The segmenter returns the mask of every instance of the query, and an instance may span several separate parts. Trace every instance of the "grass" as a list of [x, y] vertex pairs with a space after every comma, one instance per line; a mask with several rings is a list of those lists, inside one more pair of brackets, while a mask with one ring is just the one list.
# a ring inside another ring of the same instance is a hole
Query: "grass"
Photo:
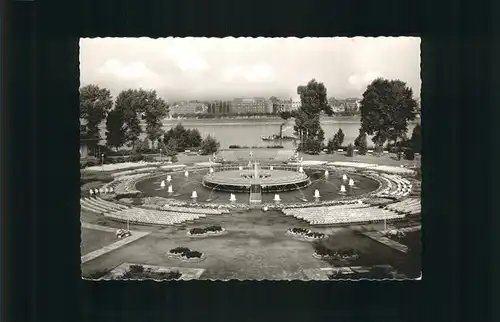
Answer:
[[81, 228], [81, 243], [80, 247], [81, 251], [81, 256], [101, 248], [117, 241], [117, 239], [114, 233], [98, 230], [93, 229]]

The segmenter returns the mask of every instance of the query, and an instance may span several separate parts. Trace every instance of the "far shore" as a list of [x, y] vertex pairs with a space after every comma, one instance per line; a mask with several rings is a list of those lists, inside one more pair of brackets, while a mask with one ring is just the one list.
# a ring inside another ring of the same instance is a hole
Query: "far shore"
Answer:
[[[181, 123], [186, 125], [187, 124], [219, 124], [242, 123], [260, 123], [262, 122], [274, 124], [280, 124], [284, 122], [293, 122], [294, 119], [292, 118], [285, 120], [280, 117], [235, 117], [231, 118], [212, 118], [208, 119], [198, 118], [164, 119], [162, 123], [168, 125]], [[322, 117], [321, 120], [324, 123], [336, 123], [340, 122], [345, 123], [360, 123], [362, 117], [358, 116], [337, 116], [333, 117]], [[409, 123], [419, 123], [421, 118], [418, 118], [414, 121]]]

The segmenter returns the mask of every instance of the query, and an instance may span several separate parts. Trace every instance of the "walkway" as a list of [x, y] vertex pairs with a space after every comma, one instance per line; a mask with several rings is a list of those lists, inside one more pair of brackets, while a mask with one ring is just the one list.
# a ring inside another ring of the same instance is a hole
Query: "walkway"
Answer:
[[[137, 240], [141, 238], [150, 234], [152, 232], [145, 232], [131, 231], [131, 236], [122, 239], [114, 243], [89, 253], [81, 257], [81, 264], [85, 263], [105, 254]], [[114, 233], [116, 229], [94, 225], [82, 223], [82, 227], [92, 229], [96, 229], [104, 231], [111, 231]], [[104, 230], [108, 228], [110, 230]], [[96, 226], [99, 228], [94, 228]]]
[[360, 232], [364, 235], [374, 240], [394, 249], [401, 252], [406, 253], [408, 252], [408, 247], [393, 240], [384, 236], [384, 235], [379, 232]]

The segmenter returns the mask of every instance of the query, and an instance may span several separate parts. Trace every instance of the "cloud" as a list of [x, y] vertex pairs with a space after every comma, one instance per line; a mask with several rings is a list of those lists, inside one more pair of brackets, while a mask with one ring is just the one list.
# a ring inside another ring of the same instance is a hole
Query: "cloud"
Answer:
[[170, 47], [165, 50], [166, 57], [172, 59], [179, 69], [183, 71], [197, 71], [206, 70], [210, 69], [210, 67], [204, 58], [196, 53], [188, 49], [180, 47]]
[[116, 59], [108, 59], [101, 67], [97, 69], [97, 73], [100, 79], [106, 79], [112, 82], [119, 82], [129, 84], [128, 88], [134, 86], [153, 89], [161, 88], [166, 85], [165, 79], [161, 76], [154, 73], [142, 62], [136, 61], [125, 63]]
[[161, 39], [139, 38], [120, 38], [80, 39], [80, 72], [82, 84], [94, 83], [110, 89], [114, 95], [123, 90], [140, 86], [157, 89], [158, 93], [168, 100], [191, 99], [227, 99], [244, 96], [276, 96], [285, 98], [296, 97], [297, 86], [306, 84], [312, 77], [325, 84], [329, 96], [342, 97], [360, 97], [368, 83], [378, 76], [405, 81], [412, 88], [417, 96], [420, 91], [420, 39], [413, 37], [381, 37], [373, 38], [363, 37], [347, 38], [338, 37], [334, 38], [167, 38]]
[[348, 83], [353, 86], [354, 89], [359, 90], [364, 90], [371, 82], [377, 78], [382, 77], [384, 77], [381, 73], [369, 71], [369, 72], [358, 74], [351, 75], [348, 79]]

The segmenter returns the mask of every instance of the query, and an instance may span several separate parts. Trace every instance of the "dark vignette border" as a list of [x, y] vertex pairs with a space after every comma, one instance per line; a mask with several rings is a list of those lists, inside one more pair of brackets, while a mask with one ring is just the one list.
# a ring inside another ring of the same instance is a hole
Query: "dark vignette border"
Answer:
[[[484, 120], [489, 118], [489, 97], [483, 90], [491, 79], [488, 62], [478, 55], [487, 53], [488, 34], [480, 33], [479, 19], [487, 19], [488, 7], [473, 20], [464, 18], [464, 12], [473, 12], [474, 8], [453, 1], [410, 3], [332, 1], [327, 3], [288, 2], [279, 4], [264, 1], [219, 3], [203, 2], [196, 4], [155, 1], [153, 6], [140, 1], [40, 1], [11, 3], [12, 15], [9, 43], [14, 49], [2, 58], [14, 90], [7, 97], [8, 108], [4, 109], [2, 177], [10, 179], [3, 188], [2, 244], [8, 246], [3, 272], [9, 273], [6, 285], [12, 307], [3, 313], [14, 321], [160, 320], [188, 321], [197, 318], [219, 320], [297, 320], [375, 318], [391, 321], [489, 320], [492, 303], [481, 297], [491, 272], [488, 232], [491, 218], [492, 176], [493, 156], [483, 153], [463, 153], [477, 148], [479, 142], [488, 148], [495, 142]], [[78, 170], [78, 37], [245, 36], [342, 36], [422, 36], [422, 89], [424, 150], [423, 229], [424, 238], [423, 281], [393, 282], [222, 282], [196, 281], [180, 283], [130, 282], [111, 283], [81, 281], [79, 245], [80, 240]], [[460, 278], [473, 275], [473, 281], [461, 282]]]

